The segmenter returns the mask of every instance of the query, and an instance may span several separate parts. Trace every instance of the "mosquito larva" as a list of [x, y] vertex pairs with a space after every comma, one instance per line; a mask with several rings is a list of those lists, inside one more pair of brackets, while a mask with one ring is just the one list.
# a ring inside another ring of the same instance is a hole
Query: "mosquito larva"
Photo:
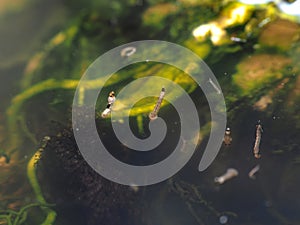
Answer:
[[111, 111], [112, 106], [115, 101], [115, 92], [113, 91], [112, 90], [109, 94], [108, 99], [108, 103], [105, 110], [102, 112], [101, 116], [104, 118], [108, 116]]
[[254, 146], [253, 150], [254, 156], [255, 158], [259, 158], [261, 157], [260, 152], [260, 148], [259, 150], [261, 139], [261, 138], [263, 130], [261, 125], [259, 124], [257, 125], [256, 126], [256, 137]]
[[165, 94], [165, 90], [164, 86], [161, 90], [159, 97], [155, 106], [153, 110], [149, 115], [149, 117], [152, 121], [153, 120], [157, 118], [157, 114], [159, 110]]
[[224, 143], [226, 146], [230, 145], [232, 141], [231, 132], [231, 131], [229, 127], [227, 127], [225, 131], [225, 134], [223, 139]]
[[226, 172], [226, 173], [219, 177], [216, 177], [215, 180], [216, 183], [222, 184], [226, 181], [238, 175], [238, 171], [236, 169], [232, 168], [228, 168]]
[[257, 165], [252, 169], [251, 170], [248, 175], [249, 175], [249, 178], [254, 179], [256, 178], [255, 174], [259, 171], [260, 167], [260, 165]]

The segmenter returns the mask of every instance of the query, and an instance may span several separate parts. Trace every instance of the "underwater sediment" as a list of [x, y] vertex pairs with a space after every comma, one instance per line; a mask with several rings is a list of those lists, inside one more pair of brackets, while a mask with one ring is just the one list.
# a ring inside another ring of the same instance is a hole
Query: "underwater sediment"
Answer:
[[118, 184], [110, 181], [102, 177], [90, 167], [81, 155], [76, 143], [73, 133], [70, 127], [64, 127], [57, 135], [52, 136], [44, 150], [42, 157], [38, 163], [38, 175], [43, 184], [43, 189], [49, 198], [49, 202], [55, 202], [57, 208], [60, 212], [58, 215], [58, 221], [62, 220], [66, 220], [66, 224], [71, 223], [93, 225], [103, 224], [118, 225], [125, 225], [144, 224], [142, 214], [144, 209], [144, 205], [141, 191], [135, 189], [131, 187]]

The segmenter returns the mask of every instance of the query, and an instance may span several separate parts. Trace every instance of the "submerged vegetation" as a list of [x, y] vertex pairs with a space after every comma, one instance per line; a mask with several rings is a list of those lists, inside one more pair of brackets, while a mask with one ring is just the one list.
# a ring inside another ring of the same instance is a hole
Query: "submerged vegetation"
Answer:
[[46, 214], [46, 218], [42, 222], [38, 222], [42, 225], [49, 225], [54, 223], [56, 216], [56, 212], [50, 208], [55, 205], [48, 204], [44, 198], [36, 173], [36, 166], [41, 157], [43, 151], [46, 146], [48, 141], [49, 141], [49, 137], [45, 137], [39, 149], [32, 157], [29, 161], [27, 165], [27, 176], [34, 192], [36, 196], [37, 202], [35, 203], [31, 203], [22, 207], [19, 211], [15, 211], [11, 209], [0, 210], [0, 222], [6, 222], [7, 225], [17, 225], [24, 224], [29, 216], [34, 214], [30, 214], [31, 208], [38, 208], [42, 210]]
[[[6, 172], [13, 175], [17, 165], [27, 166], [27, 178], [33, 189], [35, 197], [31, 197], [31, 202], [25, 201], [13, 210], [9, 205], [14, 199], [1, 203], [0, 224], [4, 221], [10, 225], [29, 224], [27, 215], [34, 215], [42, 222], [40, 214], [47, 216], [42, 224], [55, 224], [56, 214], [52, 205], [47, 203], [46, 198], [53, 199], [51, 188], [43, 187], [43, 182], [51, 185], [45, 176], [36, 177], [36, 162], [43, 153], [39, 151], [35, 153], [29, 150], [45, 135], [53, 135], [55, 141], [49, 140], [50, 145], [58, 155], [44, 154], [62, 160], [66, 153], [71, 161], [63, 169], [73, 176], [75, 171], [70, 171], [72, 166], [76, 165], [77, 158], [69, 155], [74, 149], [68, 150], [68, 146], [74, 146], [70, 131], [61, 132], [62, 127], [68, 127], [69, 120], [73, 94], [81, 77], [91, 63], [99, 56], [114, 47], [132, 41], [147, 39], [157, 39], [175, 42], [188, 48], [201, 57], [212, 69], [222, 87], [228, 110], [228, 122], [232, 124], [233, 143], [229, 149], [241, 147], [248, 126], [262, 119], [266, 124], [266, 137], [272, 134], [275, 138], [263, 139], [261, 148], [270, 148], [275, 156], [281, 156], [287, 159], [293, 158], [293, 167], [287, 161], [283, 164], [286, 169], [281, 177], [289, 184], [295, 181], [298, 168], [293, 168], [299, 163], [300, 101], [300, 67], [298, 62], [300, 55], [300, 25], [294, 21], [282, 18], [275, 4], [267, 4], [263, 6], [252, 6], [233, 1], [196, 1], [192, 0], [162, 1], [143, 0], [113, 1], [106, 3], [99, 1], [64, 1], [70, 12], [71, 18], [64, 27], [50, 38], [44, 46], [29, 59], [19, 83], [19, 92], [11, 99], [11, 103], [6, 110], [6, 134], [1, 130], [0, 135], [7, 136], [1, 140], [0, 153], [1, 164], [10, 165], [11, 171]], [[97, 103], [97, 120], [101, 120], [99, 115], [105, 107], [107, 95], [112, 89], [117, 93], [128, 83], [138, 78], [156, 75], [169, 79], [178, 84], [192, 96], [198, 91], [196, 83], [183, 72], [171, 66], [148, 62], [144, 62], [124, 68], [116, 73], [105, 83], [104, 77], [85, 82], [81, 95], [83, 99], [90, 90], [98, 89], [104, 86]], [[134, 210], [135, 197], [132, 193], [128, 194], [126, 189], [102, 180], [81, 164], [77, 169], [86, 177], [82, 180], [70, 179], [69, 186], [74, 182], [79, 182], [82, 188], [86, 188], [86, 192], [80, 193], [82, 198], [88, 196], [88, 200], [79, 199], [78, 202], [88, 205], [91, 201], [94, 214], [101, 213], [112, 213], [101, 218], [107, 220], [118, 214], [118, 208], [111, 207], [109, 197], [104, 194], [97, 195], [93, 193], [88, 195], [88, 191], [109, 191], [104, 187], [94, 190], [98, 183], [103, 182], [114, 190], [120, 198], [119, 203], [126, 207], [126, 201], [130, 201], [131, 206], [128, 210], [129, 215], [133, 216], [142, 212]], [[203, 199], [200, 190], [208, 192], [205, 188], [180, 181], [175, 193], [186, 202], [187, 208], [195, 214], [193, 203], [202, 203], [215, 218], [223, 215]], [[130, 115], [137, 125], [139, 133], [145, 132], [144, 126], [153, 107], [153, 99], [148, 98], [140, 101], [131, 110]], [[286, 221], [287, 213], [280, 209], [268, 209], [275, 219]], [[99, 210], [101, 206], [92, 200], [96, 196], [104, 199], [107, 206], [114, 209], [110, 212]], [[51, 120], [62, 122], [58, 129], [48, 127]], [[206, 130], [209, 126], [208, 113], [201, 118], [204, 122], [203, 126]], [[0, 176], [0, 185], [8, 184], [8, 176]], [[292, 198], [287, 192], [294, 187], [288, 185], [286, 189], [281, 187], [287, 197]], [[195, 100], [205, 108], [205, 100], [203, 96]], [[168, 114], [165, 110], [171, 107], [163, 103], [161, 111]], [[266, 199], [272, 199], [277, 193], [268, 193]], [[52, 164], [44, 158], [43, 168]], [[236, 219], [238, 213], [230, 212], [229, 215]], [[203, 220], [197, 215], [193, 215], [198, 223]], [[220, 202], [213, 198], [212, 202], [221, 207]], [[74, 188], [71, 196], [76, 196], [75, 192], [81, 190]], [[211, 187], [211, 183], [204, 179], [203, 183]], [[179, 191], [185, 186], [187, 195]], [[298, 222], [300, 218], [296, 216], [290, 220]], [[270, 186], [264, 181], [260, 182], [265, 185], [263, 190]], [[295, 207], [300, 207], [298, 200], [294, 200]], [[173, 100], [180, 97], [171, 92]], [[238, 134], [237, 128], [246, 131]], [[101, 125], [105, 126], [106, 120], [102, 119]], [[44, 141], [40, 148], [47, 148]], [[91, 183], [90, 178], [100, 179]], [[297, 172], [289, 174], [290, 168]], [[212, 175], [217, 168], [207, 174]], [[43, 190], [50, 191], [45, 196]], [[90, 182], [85, 186], [83, 180]], [[210, 133], [203, 129], [206, 136]], [[240, 217], [239, 225], [244, 222]], [[264, 154], [271, 157], [264, 149]], [[78, 9], [84, 5], [84, 10]], [[217, 165], [222, 165], [217, 159]], [[273, 161], [265, 164], [272, 165]], [[195, 194], [197, 199], [192, 199]]]

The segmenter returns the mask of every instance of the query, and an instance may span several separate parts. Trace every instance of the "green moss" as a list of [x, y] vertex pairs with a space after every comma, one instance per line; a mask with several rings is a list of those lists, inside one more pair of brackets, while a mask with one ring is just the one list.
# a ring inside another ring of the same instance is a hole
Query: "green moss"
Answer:
[[230, 4], [229, 4], [222, 10], [220, 20], [223, 20], [224, 25], [227, 26], [236, 26], [245, 24], [251, 17], [254, 10], [254, 7], [250, 5], [243, 4], [238, 2], [234, 2]]
[[290, 21], [281, 19], [278, 19], [270, 23], [264, 28], [263, 29], [259, 37], [259, 43], [263, 46], [271, 47], [276, 48], [282, 51], [286, 51], [290, 49], [295, 41], [299, 38], [300, 32], [300, 28], [299, 24], [294, 23]]
[[194, 39], [189, 39], [183, 43], [185, 47], [189, 48], [191, 50], [195, 53], [200, 57], [202, 58], [206, 58], [210, 52], [211, 49], [210, 44], [202, 42], [203, 43], [200, 43]]
[[33, 156], [28, 163], [27, 168], [27, 174], [28, 178], [36, 196], [38, 203], [43, 207], [41, 207], [45, 213], [46, 214], [46, 218], [45, 219], [41, 225], [53, 225], [54, 221], [55, 223], [56, 216], [56, 212], [47, 206], [48, 204], [44, 198], [40, 187], [37, 178], [35, 168], [37, 161], [41, 156], [41, 151], [37, 151]]
[[162, 29], [164, 27], [164, 23], [163, 22], [166, 17], [174, 13], [178, 10], [178, 8], [175, 4], [169, 3], [160, 3], [162, 4], [158, 4], [151, 7], [146, 10], [143, 15], [143, 21], [144, 25], [154, 27], [158, 29]]
[[243, 94], [245, 95], [249, 94], [255, 90], [258, 90], [264, 87], [269, 83], [276, 80], [282, 79], [284, 76], [284, 68], [291, 64], [291, 60], [284, 56], [280, 55], [256, 54], [244, 59], [236, 66], [237, 72], [233, 77], [233, 82], [241, 89]]

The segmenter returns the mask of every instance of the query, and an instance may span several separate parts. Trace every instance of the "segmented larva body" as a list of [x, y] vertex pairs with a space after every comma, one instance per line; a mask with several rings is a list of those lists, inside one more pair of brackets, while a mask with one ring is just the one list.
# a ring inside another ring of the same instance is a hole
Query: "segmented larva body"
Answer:
[[248, 175], [250, 177], [248, 178], [255, 179], [256, 178], [255, 174], [259, 171], [260, 167], [260, 165], [256, 165], [253, 169], [252, 168]]
[[234, 177], [238, 176], [238, 174], [239, 174], [237, 170], [233, 168], [228, 168], [226, 172], [226, 173], [221, 176], [215, 178], [215, 182], [221, 184], [222, 184], [226, 181]]
[[256, 127], [256, 137], [254, 146], [253, 150], [254, 156], [255, 158], [259, 158], [261, 157], [260, 152], [260, 148], [259, 150], [261, 139], [261, 138], [263, 130], [261, 125], [259, 123]]
[[105, 110], [103, 111], [101, 115], [103, 117], [101, 118], [106, 118], [111, 112], [111, 110], [112, 106], [115, 101], [116, 97], [115, 99], [115, 92], [113, 91], [112, 90], [109, 94], [108, 99], [108, 103]]
[[230, 127], [226, 128], [225, 134], [223, 139], [223, 143], [224, 142], [226, 146], [230, 145], [232, 141], [231, 132], [230, 128], [228, 128]]
[[152, 112], [149, 114], [149, 118], [152, 120], [156, 119], [157, 117], [158, 112], [160, 108], [162, 102], [165, 94], [165, 88], [163, 87], [161, 91], [160, 95], [154, 108]]

